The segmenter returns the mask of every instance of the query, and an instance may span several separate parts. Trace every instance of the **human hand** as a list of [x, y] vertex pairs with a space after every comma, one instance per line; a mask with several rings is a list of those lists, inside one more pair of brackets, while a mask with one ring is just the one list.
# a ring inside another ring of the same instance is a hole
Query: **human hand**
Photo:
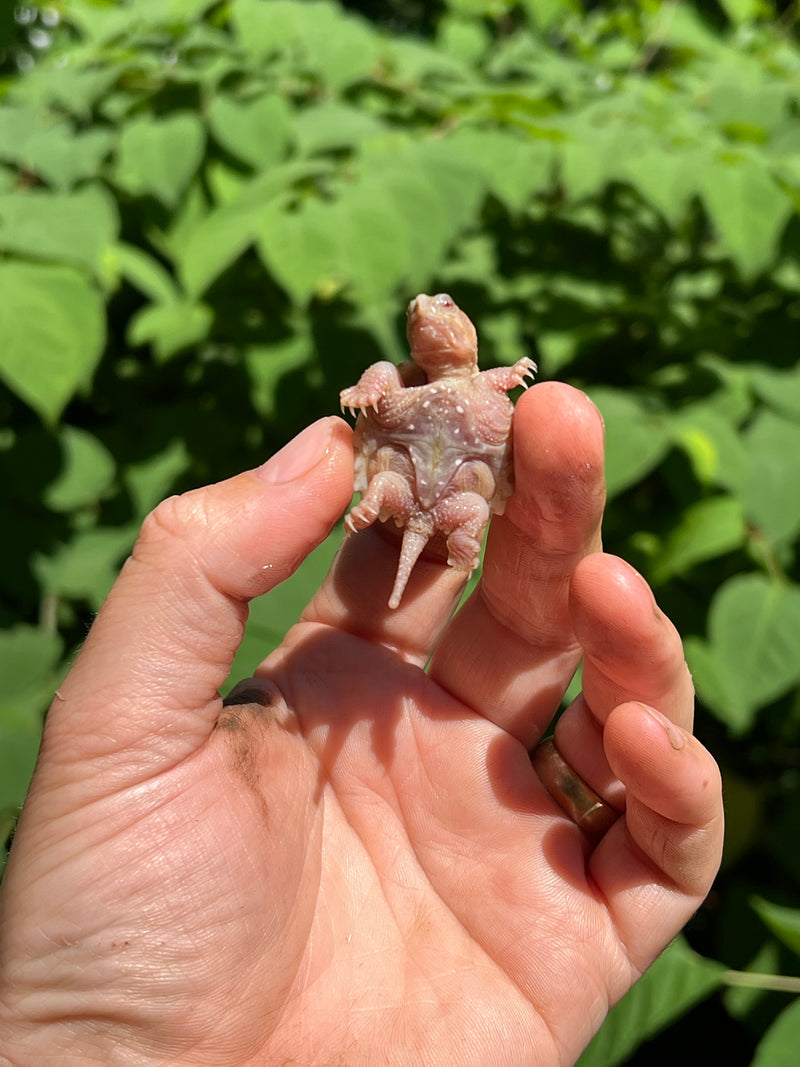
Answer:
[[[397, 560], [395, 544], [375, 527], [348, 537], [327, 579], [283, 644], [224, 704], [218, 694], [242, 636], [248, 600], [279, 583], [327, 532], [349, 502], [352, 480], [351, 433], [338, 419], [316, 423], [258, 472], [171, 499], [151, 516], [48, 715], [42, 750], [0, 892], [0, 1043], [11, 1064], [188, 1064], [571, 1065], [608, 1011], [688, 919], [712, 884], [723, 836], [720, 785], [714, 760], [691, 735], [692, 690], [679, 639], [640, 576], [620, 560], [600, 553], [603, 430], [593, 405], [569, 386], [544, 382], [520, 398], [515, 419], [516, 489], [504, 515], [493, 520], [479, 590], [452, 620], [464, 575], [431, 558], [418, 561], [400, 609], [385, 608]], [[563, 758], [620, 815], [598, 841], [584, 834], [549, 796], [530, 760], [582, 655], [584, 693], [559, 720], [555, 738]]]

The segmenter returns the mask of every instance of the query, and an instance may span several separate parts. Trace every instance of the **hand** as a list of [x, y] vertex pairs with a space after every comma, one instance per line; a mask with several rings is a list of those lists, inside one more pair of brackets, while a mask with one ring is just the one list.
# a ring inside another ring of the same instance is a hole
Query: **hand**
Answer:
[[[604, 1016], [687, 920], [706, 894], [718, 866], [722, 833], [720, 784], [715, 762], [691, 735], [692, 690], [679, 639], [640, 576], [619, 559], [598, 553], [602, 505], [602, 424], [589, 400], [567, 386], [544, 382], [520, 399], [515, 424], [517, 487], [504, 515], [493, 520], [480, 588], [452, 620], [464, 575], [432, 559], [418, 562], [399, 610], [386, 609], [398, 551], [381, 528], [349, 535], [328, 578], [283, 644], [224, 706], [218, 694], [243, 633], [248, 600], [282, 581], [345, 510], [352, 487], [351, 431], [336, 418], [317, 422], [258, 471], [165, 502], [151, 516], [50, 711], [39, 762], [14, 842], [0, 903], [0, 1044], [12, 1064], [182, 1064], [571, 1065]], [[567, 762], [612, 808], [611, 826], [598, 841], [586, 836], [544, 789], [530, 760], [582, 655], [584, 691], [557, 724], [556, 745]]]

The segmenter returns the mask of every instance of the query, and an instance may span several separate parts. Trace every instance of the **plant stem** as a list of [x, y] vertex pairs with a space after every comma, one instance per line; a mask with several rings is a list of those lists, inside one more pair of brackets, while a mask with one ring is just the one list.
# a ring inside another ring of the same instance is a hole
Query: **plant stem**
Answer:
[[800, 994], [800, 976], [790, 976], [732, 970], [727, 970], [722, 975], [722, 982], [731, 986], [752, 988], [796, 994]]

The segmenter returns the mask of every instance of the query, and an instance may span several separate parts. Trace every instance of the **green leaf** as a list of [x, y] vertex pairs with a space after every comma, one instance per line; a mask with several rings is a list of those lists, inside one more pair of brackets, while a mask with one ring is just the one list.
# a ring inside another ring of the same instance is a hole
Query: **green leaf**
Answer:
[[338, 203], [338, 215], [342, 273], [353, 284], [359, 295], [359, 300], [369, 304], [383, 294], [392, 292], [403, 278], [407, 278], [412, 266], [411, 250], [406, 219], [397, 210], [391, 195], [378, 183], [363, 181], [345, 189]]
[[623, 106], [618, 105], [610, 114], [599, 108], [590, 108], [563, 120], [562, 125], [567, 138], [556, 145], [556, 157], [559, 162], [562, 182], [571, 201], [575, 202], [600, 193], [611, 180], [628, 179], [632, 160], [636, 160], [640, 153], [652, 148], [652, 134], [641, 126], [633, 113], [628, 113]]
[[557, 23], [562, 21], [577, 10], [581, 10], [573, 0], [523, 0], [523, 6], [532, 22], [540, 30], [548, 30]]
[[276, 94], [263, 95], [247, 101], [238, 101], [225, 94], [214, 97], [208, 116], [210, 127], [215, 139], [233, 155], [257, 169], [265, 168], [279, 162], [286, 152], [292, 120], [292, 112], [283, 97]]
[[800, 420], [800, 368], [795, 367], [789, 370], [779, 369], [768, 364], [762, 364], [753, 366], [751, 373], [752, 384], [758, 395], [776, 410]]
[[119, 243], [113, 249], [112, 258], [113, 264], [120, 274], [155, 303], [167, 303], [179, 300], [179, 292], [172, 277], [165, 267], [154, 257], [140, 248], [124, 243]]
[[714, 596], [709, 614], [707, 643], [696, 638], [685, 642], [686, 654], [700, 698], [735, 733], [744, 733], [752, 726], [757, 711], [795, 686], [800, 680], [800, 587], [772, 581], [760, 574], [742, 574], [729, 579]]
[[270, 345], [250, 346], [243, 354], [243, 359], [250, 382], [248, 394], [253, 406], [264, 419], [274, 419], [279, 413], [278, 409], [279, 397], [277, 388], [281, 378], [290, 373], [299, 370], [308, 364], [313, 342], [303, 331], [297, 331], [294, 336], [281, 343]]
[[473, 157], [483, 168], [486, 182], [492, 193], [512, 212], [520, 212], [534, 193], [546, 191], [552, 183], [554, 162], [552, 144], [544, 141], [532, 141], [498, 130], [467, 129], [456, 132], [450, 142], [467, 155]]
[[745, 280], [751, 280], [770, 266], [777, 256], [779, 241], [783, 230], [794, 209], [792, 201], [770, 176], [763, 163], [744, 158], [732, 161], [709, 155], [706, 165], [700, 168], [697, 177], [699, 190], [710, 218], [720, 238], [723, 250], [731, 257]]
[[272, 275], [299, 304], [306, 304], [317, 291], [324, 288], [339, 288], [343, 281], [344, 268], [338, 205], [309, 200], [294, 212], [287, 212], [279, 203], [268, 204], [259, 216], [257, 246], [260, 257]]
[[213, 318], [213, 312], [209, 305], [192, 303], [188, 300], [172, 303], [151, 305], [138, 312], [130, 321], [126, 337], [128, 343], [135, 346], [150, 343], [158, 360], [163, 362], [179, 351], [203, 340], [207, 337]]
[[[21, 730], [40, 731], [44, 713], [52, 695], [54, 672], [62, 653], [63, 645], [58, 635], [33, 626], [19, 625], [0, 632], [0, 675], [3, 679], [3, 686], [0, 692], [0, 725]], [[0, 784], [4, 779], [0, 773]]]
[[800, 956], [800, 909], [778, 905], [760, 897], [755, 897], [751, 902], [755, 911], [766, 925], [777, 938], [797, 955]]
[[[35, 102], [38, 117], [28, 129], [32, 130], [51, 125], [53, 120], [41, 105], [54, 104], [60, 110], [84, 120], [89, 118], [93, 106], [108, 95], [114, 82], [124, 69], [123, 64], [109, 63], [100, 66], [96, 65], [96, 56], [92, 48], [77, 44], [69, 52], [68, 58], [64, 57], [49, 64], [39, 64], [23, 79], [16, 84], [14, 95], [26, 103], [30, 101]], [[70, 3], [70, 22], [76, 10], [76, 4]]]
[[[189, 296], [198, 297], [270, 226], [275, 214], [283, 214], [283, 205], [276, 206], [271, 202], [292, 187], [293, 183], [325, 171], [327, 165], [314, 161], [298, 161], [272, 167], [240, 188], [235, 198], [206, 215], [198, 213], [183, 225], [179, 240], [173, 243], [172, 251], [177, 261], [178, 274]], [[286, 253], [291, 261], [292, 248]], [[281, 231], [281, 221], [275, 225]]]
[[757, 1046], [751, 1067], [796, 1067], [798, 1051], [800, 1047], [800, 998], [797, 998], [778, 1015]]
[[65, 123], [51, 131], [42, 131], [29, 139], [26, 148], [30, 168], [37, 173], [48, 183], [61, 190], [67, 190], [83, 179], [97, 177], [106, 156], [110, 153], [113, 143], [113, 136], [110, 131], [97, 129], [79, 133]]
[[175, 26], [183, 23], [191, 25], [215, 0], [137, 0], [133, 5], [101, 5], [88, 0], [70, 0], [69, 11], [69, 20], [79, 26], [84, 35], [99, 43], [111, 41], [125, 34], [161, 26]]
[[366, 76], [377, 60], [379, 53], [376, 39], [368, 24], [357, 17], [343, 12], [338, 6], [325, 0], [307, 0], [302, 4], [287, 0], [239, 0], [231, 6], [231, 23], [242, 47], [260, 59], [291, 48], [298, 49], [300, 64], [315, 72], [332, 88], [342, 89]]
[[196, 297], [202, 294], [224, 270], [237, 260], [253, 241], [258, 222], [258, 213], [248, 200], [241, 197], [212, 212], [200, 221], [187, 233], [178, 257], [178, 270], [185, 289], [190, 296]]
[[[410, 287], [416, 292], [424, 288], [435, 269], [440, 267], [447, 248], [476, 215], [484, 189], [485, 171], [475, 169], [474, 160], [461, 169], [460, 155], [468, 147], [462, 142], [455, 142], [457, 149], [448, 156], [432, 151], [425, 142], [417, 144], [386, 144], [366, 155], [362, 164], [362, 180], [366, 188], [377, 188], [385, 210], [401, 222], [404, 231], [401, 244]], [[353, 191], [357, 209], [358, 191]]]
[[101, 275], [104, 267], [103, 261], [115, 240], [119, 224], [115, 204], [105, 189], [91, 184], [72, 194], [56, 194], [37, 190], [17, 191], [0, 195], [0, 250], [13, 251], [23, 256], [55, 260], [86, 268], [96, 275]]
[[708, 76], [711, 89], [708, 107], [710, 115], [718, 127], [734, 139], [763, 143], [785, 120], [792, 90], [783, 77], [766, 77], [762, 63], [735, 51], [732, 56], [725, 56], [710, 70]]
[[51, 510], [66, 512], [96, 502], [113, 483], [116, 470], [114, 459], [105, 447], [95, 436], [78, 427], [64, 426], [60, 434], [60, 442], [62, 453], [62, 467], [57, 477], [45, 487], [42, 500]]
[[683, 938], [677, 938], [610, 1013], [600, 1029], [577, 1062], [576, 1067], [616, 1067], [624, 1062], [636, 1048], [720, 987], [724, 968], [716, 962], [699, 956], [690, 950]]
[[103, 306], [99, 294], [82, 275], [70, 268], [8, 261], [0, 263], [0, 337], [4, 338], [0, 351], [0, 375], [11, 389], [48, 421], [55, 421], [71, 397], [89, 381], [104, 344], [105, 336]]
[[23, 801], [38, 752], [44, 714], [56, 687], [56, 668], [63, 650], [62, 642], [58, 635], [35, 627], [20, 625], [0, 633], [0, 675], [3, 679], [0, 705], [0, 809], [19, 806]]
[[654, 143], [643, 147], [633, 155], [624, 159], [619, 169], [619, 176], [627, 181], [676, 228], [687, 213], [693, 192], [694, 172], [691, 153], [685, 149], [681, 151]]
[[118, 145], [115, 178], [117, 184], [133, 195], [152, 194], [169, 207], [176, 204], [198, 168], [203, 153], [205, 136], [202, 124], [195, 115], [186, 112], [173, 114], [165, 118], [142, 116], [131, 121], [123, 128]]
[[731, 421], [710, 408], [708, 403], [692, 405], [682, 410], [672, 423], [672, 434], [675, 441], [686, 453], [692, 465], [695, 475], [702, 484], [708, 486], [718, 486], [741, 492], [750, 475], [750, 454], [738, 431]]
[[70, 123], [53, 121], [45, 117], [36, 109], [10, 107], [0, 112], [0, 157], [17, 163], [20, 167], [60, 190], [68, 190], [80, 179], [97, 177], [103, 160], [112, 148], [113, 136], [109, 130], [93, 129], [83, 132], [76, 131]]
[[721, 6], [732, 23], [738, 25], [752, 20], [759, 14], [761, 7], [759, 0], [719, 0]]
[[31, 727], [2, 726], [2, 743], [0, 747], [0, 805], [3, 809], [22, 806], [35, 765], [41, 738], [41, 728]]
[[468, 144], [461, 144], [457, 138], [440, 140], [430, 139], [420, 142], [408, 156], [408, 166], [418, 166], [439, 193], [443, 211], [449, 220], [452, 233], [456, 233], [462, 228], [476, 221], [486, 190], [486, 178], [483, 163], [472, 156]]
[[766, 410], [760, 413], [748, 428], [744, 439], [750, 458], [750, 474], [743, 487], [742, 496], [748, 518], [763, 531], [772, 541], [785, 542], [792, 540], [800, 530], [800, 494], [796, 491], [800, 480], [800, 424]]
[[648, 411], [642, 403], [629, 394], [606, 388], [589, 388], [589, 395], [600, 410], [605, 423], [606, 437], [606, 477], [608, 496], [612, 497], [637, 482], [658, 465], [668, 450], [670, 443], [669, 429], [665, 419]]
[[733, 551], [745, 543], [747, 533], [741, 502], [733, 496], [718, 496], [692, 504], [684, 511], [678, 524], [671, 532], [662, 551], [655, 560], [650, 576], [655, 584], [663, 582], [675, 575], [682, 575], [699, 563]]
[[290, 134], [304, 154], [339, 149], [353, 149], [361, 140], [382, 135], [386, 128], [374, 117], [358, 108], [333, 101], [326, 101], [316, 106], [300, 111], [294, 118]]
[[651, 22], [644, 27], [649, 40], [651, 35], [664, 45], [691, 50], [701, 56], [715, 56], [724, 50], [724, 44], [695, 7], [682, 4], [678, 4], [669, 10], [669, 18], [665, 17], [662, 8], [652, 8]]
[[115, 580], [122, 560], [132, 547], [138, 531], [138, 524], [120, 527], [99, 527], [80, 531], [67, 543], [62, 545], [51, 555], [36, 554], [32, 561], [34, 571], [42, 586], [44, 594], [88, 601], [95, 610], [99, 608]]
[[154, 455], [144, 460], [129, 465], [123, 472], [123, 481], [131, 496], [134, 506], [134, 514], [139, 521], [168, 494], [179, 475], [184, 472], [189, 464], [190, 458], [186, 444], [181, 438], [171, 442]]

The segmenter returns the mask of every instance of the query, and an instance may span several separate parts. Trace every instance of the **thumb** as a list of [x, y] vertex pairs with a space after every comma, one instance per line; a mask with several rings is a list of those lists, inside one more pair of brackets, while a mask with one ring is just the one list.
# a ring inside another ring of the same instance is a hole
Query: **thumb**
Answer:
[[266, 592], [287, 578], [305, 557], [328, 533], [351, 499], [353, 471], [351, 432], [341, 419], [329, 417], [312, 424], [260, 468], [162, 502], [145, 521], [135, 547], [97, 617], [77, 661], [60, 688], [47, 719], [42, 755], [66, 764], [111, 756], [126, 776], [137, 769], [148, 775], [185, 757], [207, 738], [219, 713], [219, 687], [224, 682], [243, 635], [250, 599]]

